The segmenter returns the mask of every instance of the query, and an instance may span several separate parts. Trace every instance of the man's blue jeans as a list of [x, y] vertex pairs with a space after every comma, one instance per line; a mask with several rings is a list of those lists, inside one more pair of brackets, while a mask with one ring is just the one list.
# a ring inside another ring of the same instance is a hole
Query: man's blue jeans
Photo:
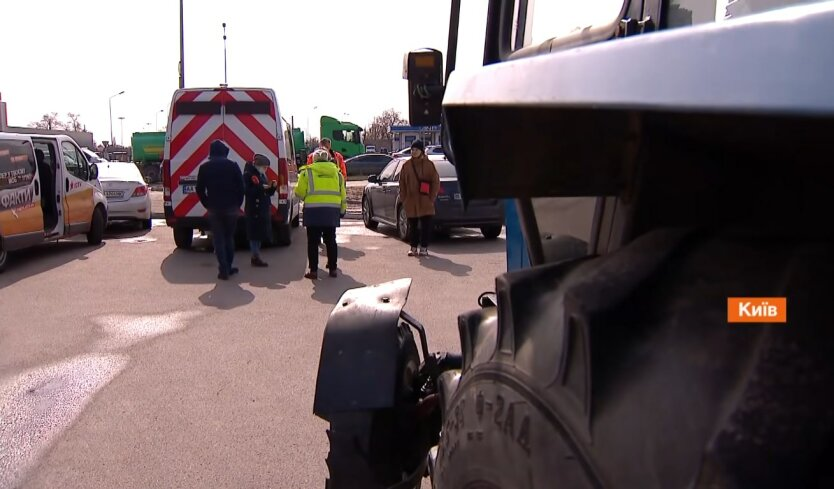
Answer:
[[218, 261], [220, 275], [231, 275], [233, 264], [235, 249], [235, 232], [238, 219], [238, 212], [235, 210], [228, 212], [210, 212], [209, 216], [215, 253]]

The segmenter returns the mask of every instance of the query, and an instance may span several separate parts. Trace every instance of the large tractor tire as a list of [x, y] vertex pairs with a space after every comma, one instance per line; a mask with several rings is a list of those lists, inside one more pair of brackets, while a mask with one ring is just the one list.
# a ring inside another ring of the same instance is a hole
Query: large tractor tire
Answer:
[[[834, 333], [829, 306], [834, 293], [834, 244], [785, 236], [711, 235], [679, 231], [658, 231], [643, 237], [613, 254], [543, 266], [498, 277], [498, 303], [510, 306], [499, 322], [495, 311], [475, 311], [460, 318], [463, 365], [459, 378], [448, 372], [440, 379], [444, 424], [432, 475], [435, 489], [480, 488], [737, 488], [834, 487]], [[728, 297], [787, 297], [787, 323], [728, 323]]]
[[413, 335], [407, 326], [401, 325], [399, 329], [399, 368], [397, 379], [398, 405], [389, 409], [346, 413], [330, 417], [330, 429], [326, 432], [330, 443], [330, 451], [326, 461], [330, 476], [326, 484], [326, 489], [379, 489], [386, 488], [402, 480], [403, 472], [410, 473], [423, 463], [424, 454], [411, 443], [419, 439], [418, 424], [415, 420], [416, 397], [413, 384], [419, 367], [420, 359]]

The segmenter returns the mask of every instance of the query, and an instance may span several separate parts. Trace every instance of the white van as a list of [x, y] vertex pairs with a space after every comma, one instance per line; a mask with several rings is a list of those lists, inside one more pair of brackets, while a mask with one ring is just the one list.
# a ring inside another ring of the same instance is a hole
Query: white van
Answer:
[[[300, 203], [294, 194], [291, 182], [298, 181], [294, 161], [292, 134], [283, 122], [274, 90], [262, 88], [231, 88], [223, 86], [217, 88], [197, 88], [179, 89], [174, 93], [169, 113], [162, 168], [165, 218], [168, 226], [172, 227], [176, 245], [180, 248], [190, 248], [195, 228], [205, 231], [210, 228], [206, 213], [196, 193], [196, 181], [200, 165], [208, 160], [210, 142], [220, 139], [230, 148], [229, 159], [237, 162], [243, 170], [244, 162], [251, 161], [255, 153], [262, 154], [270, 160], [267, 175], [278, 182], [278, 191], [272, 196], [271, 215], [274, 242], [280, 245], [289, 245], [291, 241], [290, 228], [299, 226]], [[238, 225], [238, 230], [241, 234], [246, 226]]]
[[71, 137], [60, 135], [21, 134], [0, 132], [0, 272], [7, 266], [9, 252], [86, 233], [88, 242], [95, 245], [101, 243], [107, 219], [107, 209], [106, 198], [97, 185], [98, 169], [95, 164], [90, 164], [79, 147]]

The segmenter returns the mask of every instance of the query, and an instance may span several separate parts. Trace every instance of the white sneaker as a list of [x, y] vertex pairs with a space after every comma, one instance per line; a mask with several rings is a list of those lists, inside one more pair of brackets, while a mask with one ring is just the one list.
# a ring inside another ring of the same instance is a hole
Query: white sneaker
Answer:
[[429, 255], [427, 248], [421, 248], [419, 251], [418, 256], [424, 256], [428, 257]]
[[408, 251], [408, 255], [409, 257], [418, 256], [418, 252], [417, 248], [412, 248]]

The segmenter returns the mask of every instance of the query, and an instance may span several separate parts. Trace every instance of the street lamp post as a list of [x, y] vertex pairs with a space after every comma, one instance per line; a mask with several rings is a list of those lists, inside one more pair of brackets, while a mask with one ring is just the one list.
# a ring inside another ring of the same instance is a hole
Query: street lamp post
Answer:
[[125, 93], [124, 89], [123, 91], [109, 97], [109, 101], [110, 123], [110, 144], [115, 144], [115, 143], [113, 135], [112, 110], [112, 99], [117, 96], [121, 95]]
[[123, 131], [123, 122], [125, 118], [124, 116], [117, 117], [120, 121], [121, 128], [120, 143], [121, 146], [124, 146]]
[[164, 112], [164, 109], [160, 109], [155, 115], [155, 127], [157, 132], [159, 130], [158, 125], [158, 115], [163, 112]]
[[[310, 130], [309, 119], [309, 112], [307, 115], [306, 127], [307, 131], [307, 139], [312, 138]], [[312, 111], [314, 111], [319, 108], [317, 107], [319, 106], [314, 106], [313, 108], [312, 106]], [[315, 116], [315, 112], [313, 112], [314, 114]]]

